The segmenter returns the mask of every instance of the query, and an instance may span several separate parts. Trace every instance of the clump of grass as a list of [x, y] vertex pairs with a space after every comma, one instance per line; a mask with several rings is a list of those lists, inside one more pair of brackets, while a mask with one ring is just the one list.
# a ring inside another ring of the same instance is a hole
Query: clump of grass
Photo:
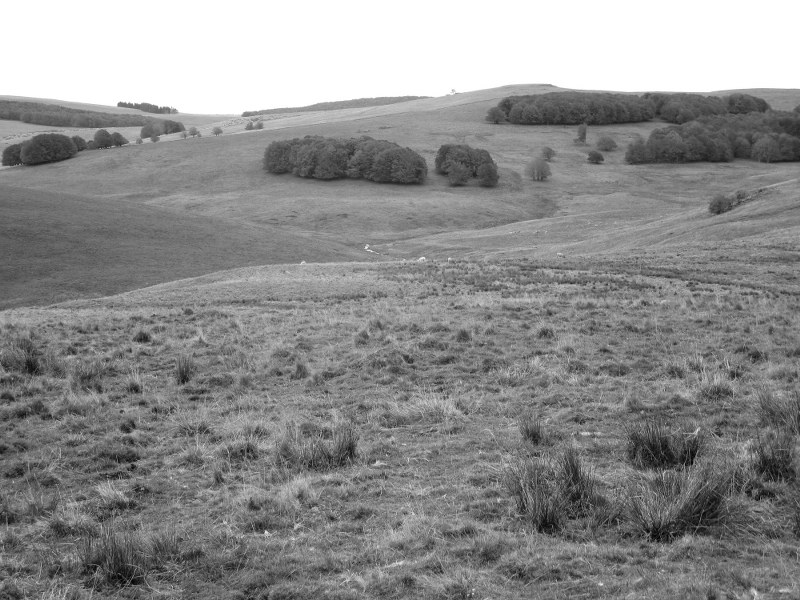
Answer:
[[349, 465], [355, 461], [357, 457], [358, 434], [353, 424], [349, 422], [341, 422], [333, 428], [330, 441], [325, 440], [322, 434], [318, 431], [307, 435], [294, 423], [288, 423], [282, 436], [278, 441], [276, 446], [275, 461], [278, 467], [290, 470], [316, 470], [321, 471], [328, 470]]
[[779, 428], [785, 428], [796, 434], [800, 434], [800, 391], [796, 391], [785, 397], [776, 396], [768, 387], [757, 390], [758, 412], [762, 424]]
[[394, 427], [425, 421], [440, 423], [458, 421], [464, 417], [464, 412], [455, 399], [450, 396], [430, 390], [420, 390], [412, 395], [406, 402], [393, 402], [381, 415], [381, 420], [385, 426]]
[[359, 346], [367, 345], [370, 340], [370, 332], [365, 328], [358, 332], [354, 338], [354, 345]]
[[0, 366], [9, 371], [17, 372], [32, 375], [38, 375], [42, 373], [43, 368], [40, 362], [40, 352], [31, 338], [21, 336], [11, 340], [10, 344], [0, 352]]
[[310, 373], [309, 369], [306, 363], [302, 361], [297, 361], [295, 365], [295, 370], [290, 376], [291, 379], [296, 380], [300, 380], [309, 377]]
[[179, 385], [183, 385], [189, 382], [192, 378], [196, 370], [196, 364], [193, 357], [190, 355], [182, 355], [177, 357], [175, 368], [175, 379]]
[[100, 506], [107, 510], [134, 508], [135, 502], [131, 499], [111, 481], [106, 481], [96, 486], [96, 490]]
[[504, 474], [504, 482], [516, 504], [517, 512], [537, 531], [545, 533], [555, 533], [562, 528], [566, 518], [565, 507], [562, 499], [551, 482], [553, 476], [552, 471], [543, 461], [531, 458], [520, 458], [506, 467]]
[[700, 387], [699, 394], [702, 399], [710, 401], [720, 401], [732, 397], [735, 392], [731, 383], [718, 374], [714, 374], [713, 376], [705, 377], [703, 382]]
[[537, 331], [537, 337], [541, 339], [553, 339], [555, 336], [555, 332], [552, 327], [548, 326], [541, 326]]
[[795, 452], [795, 435], [791, 430], [784, 428], [775, 430], [769, 430], [763, 435], [759, 433], [752, 447], [753, 459], [753, 468], [760, 475], [770, 481], [792, 481], [796, 475], [794, 466]]
[[142, 535], [132, 532], [116, 532], [112, 526], [102, 526], [98, 537], [87, 537], [79, 548], [79, 559], [84, 571], [92, 576], [96, 588], [103, 583], [120, 586], [143, 584], [151, 566], [148, 544]]
[[108, 370], [108, 365], [102, 358], [95, 358], [87, 361], [77, 361], [73, 366], [71, 373], [71, 378], [72, 388], [88, 391], [95, 391], [99, 393], [103, 392], [103, 378]]
[[582, 515], [587, 513], [589, 508], [596, 504], [604, 503], [605, 499], [600, 496], [597, 490], [597, 481], [584, 465], [578, 452], [574, 447], [570, 446], [565, 449], [562, 454], [556, 461], [556, 478], [560, 494], [567, 504], [568, 511], [575, 515]]
[[630, 462], [639, 468], [660, 469], [692, 465], [706, 445], [706, 438], [703, 430], [698, 427], [693, 433], [682, 430], [670, 430], [663, 424], [656, 421], [650, 421], [629, 426], [626, 431], [626, 455]]
[[520, 433], [524, 441], [534, 445], [541, 444], [545, 439], [545, 433], [541, 418], [531, 413], [527, 412], [520, 416], [518, 424]]
[[680, 471], [661, 471], [649, 477], [640, 479], [631, 487], [628, 499], [628, 513], [635, 530], [654, 541], [669, 541], [686, 533], [701, 531], [709, 527], [723, 522], [730, 517], [731, 504], [727, 502], [734, 490], [735, 470], [719, 458], [698, 466]]
[[140, 394], [143, 390], [143, 383], [141, 373], [137, 367], [131, 367], [129, 374], [127, 378], [125, 387], [129, 393]]
[[459, 343], [465, 343], [471, 341], [472, 337], [471, 333], [466, 328], [462, 328], [458, 330], [455, 336], [455, 341]]
[[132, 337], [133, 342], [142, 344], [151, 342], [152, 338], [151, 334], [145, 330], [141, 329]]

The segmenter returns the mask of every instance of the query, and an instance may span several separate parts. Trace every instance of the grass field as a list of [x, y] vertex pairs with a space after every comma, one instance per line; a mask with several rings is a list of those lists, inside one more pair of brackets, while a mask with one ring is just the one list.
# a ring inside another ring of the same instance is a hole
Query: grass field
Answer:
[[[622, 150], [606, 154], [605, 165], [589, 165], [571, 127], [490, 126], [482, 116], [503, 95], [549, 90], [548, 86], [512, 86], [478, 92], [394, 105], [271, 118], [262, 131], [245, 132], [233, 116], [223, 136], [87, 152], [58, 164], [0, 171], [0, 409], [0, 599], [194, 598], [199, 599], [423, 598], [440, 599], [592, 598], [787, 599], [800, 597], [800, 365], [800, 185], [795, 164], [625, 165]], [[451, 188], [433, 172], [423, 186], [375, 185], [358, 181], [321, 182], [266, 174], [260, 165], [270, 140], [314, 134], [387, 138], [422, 152], [431, 167], [438, 145], [456, 140], [489, 149], [501, 169], [499, 188]], [[552, 178], [538, 185], [521, 177], [524, 163], [546, 145], [556, 149]], [[659, 123], [589, 128], [589, 142], [610, 134], [621, 145]], [[721, 216], [707, 212], [714, 193], [752, 193], [752, 200]], [[800, 103], [800, 92], [763, 90], [768, 102]]]

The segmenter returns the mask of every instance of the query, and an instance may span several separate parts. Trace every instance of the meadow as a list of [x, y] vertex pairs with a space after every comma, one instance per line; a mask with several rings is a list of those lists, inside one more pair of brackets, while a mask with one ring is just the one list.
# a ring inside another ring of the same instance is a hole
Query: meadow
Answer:
[[[586, 163], [586, 148], [574, 145], [574, 128], [492, 125], [481, 120], [499, 97], [548, 87], [520, 86], [386, 106], [275, 117], [260, 131], [229, 130], [222, 135], [82, 153], [63, 163], [0, 171], [4, 262], [0, 335], [0, 598], [214, 598], [276, 600], [282, 598], [796, 598], [800, 593], [800, 495], [796, 441], [800, 432], [800, 218], [798, 171], [794, 164], [624, 165], [622, 149], [607, 154], [603, 166]], [[431, 162], [440, 143], [467, 143], [490, 150], [501, 170], [498, 188], [451, 188], [433, 172], [422, 186], [376, 185], [361, 181], [324, 182], [267, 174], [259, 163], [269, 141], [312, 134], [350, 137], [365, 134], [411, 146]], [[524, 163], [545, 145], [556, 149], [552, 178], [540, 184], [521, 177]], [[589, 141], [610, 134], [621, 146], [659, 123], [589, 128]], [[713, 194], [756, 190], [752, 200], [721, 216], [707, 212]], [[800, 103], [800, 92], [774, 91], [777, 101]]]

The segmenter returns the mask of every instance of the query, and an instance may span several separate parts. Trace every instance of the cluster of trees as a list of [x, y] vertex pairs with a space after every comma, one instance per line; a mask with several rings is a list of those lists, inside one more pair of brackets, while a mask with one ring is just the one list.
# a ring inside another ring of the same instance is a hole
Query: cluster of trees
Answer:
[[119, 147], [128, 144], [129, 142], [123, 135], [118, 132], [109, 133], [106, 129], [100, 129], [95, 134], [93, 140], [86, 144], [88, 149], [98, 149], [114, 147]]
[[141, 126], [153, 119], [139, 115], [124, 115], [104, 113], [75, 109], [54, 105], [31, 102], [1, 100], [0, 105], [0, 119], [13, 120], [34, 124], [51, 126], [83, 128]]
[[427, 175], [427, 165], [423, 157], [409, 148], [404, 148], [392, 142], [365, 137], [345, 139], [316, 136], [272, 142], [266, 149], [263, 161], [264, 169], [272, 173], [292, 173], [297, 176], [328, 180], [342, 178], [359, 178], [382, 183], [422, 183]]
[[180, 122], [169, 120], [153, 120], [144, 125], [141, 129], [140, 134], [140, 138], [151, 138], [173, 133], [179, 133], [185, 130], [184, 125]]
[[681, 124], [706, 116], [732, 114], [745, 114], [753, 112], [765, 112], [771, 109], [765, 100], [748, 94], [736, 93], [725, 97], [707, 96], [683, 93], [647, 93], [642, 96], [652, 103], [656, 116], [670, 123]]
[[167, 106], [159, 106], [149, 103], [139, 103], [121, 102], [123, 101], [117, 103], [118, 107], [135, 109], [150, 113], [161, 114], [176, 114], [179, 112], [176, 108]]
[[497, 123], [505, 120], [517, 124], [577, 124], [584, 123], [596, 125], [645, 121], [655, 117], [652, 102], [635, 95], [629, 95], [604, 93], [562, 92], [552, 92], [546, 94], [506, 97], [490, 110], [487, 116], [488, 121]]
[[37, 135], [23, 143], [11, 145], [5, 148], [2, 157], [2, 166], [13, 166], [21, 164], [28, 165], [34, 165], [65, 160], [70, 158], [78, 153], [78, 147], [70, 137], [61, 134], [48, 133]]
[[800, 114], [791, 112], [770, 111], [765, 113], [729, 114], [705, 117], [687, 123], [654, 130], [646, 141], [641, 138], [629, 145], [625, 158], [631, 164], [662, 162], [676, 163], [702, 161], [717, 162], [727, 162], [737, 158], [751, 159], [762, 162], [800, 161]]
[[260, 120], [255, 121], [249, 120], [245, 126], [245, 130], [262, 130], [264, 126], [263, 122]]
[[484, 187], [493, 187], [497, 185], [499, 177], [496, 165], [487, 150], [473, 148], [467, 145], [451, 144], [445, 144], [440, 147], [435, 159], [435, 169], [437, 173], [447, 175], [451, 185], [456, 186], [465, 185], [470, 178], [477, 178], [480, 185]]

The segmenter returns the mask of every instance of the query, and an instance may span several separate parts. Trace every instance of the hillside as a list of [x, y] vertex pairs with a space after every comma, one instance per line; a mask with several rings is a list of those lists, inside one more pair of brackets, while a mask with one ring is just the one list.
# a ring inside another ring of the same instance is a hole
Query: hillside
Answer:
[[291, 235], [269, 226], [258, 226], [172, 211], [161, 208], [122, 202], [109, 206], [94, 198], [10, 187], [0, 184], [0, 254], [4, 257], [0, 267], [0, 310], [14, 306], [54, 303], [74, 298], [113, 294], [123, 291], [239, 266], [285, 263], [337, 261], [371, 258], [352, 245], [348, 246], [314, 236]]

